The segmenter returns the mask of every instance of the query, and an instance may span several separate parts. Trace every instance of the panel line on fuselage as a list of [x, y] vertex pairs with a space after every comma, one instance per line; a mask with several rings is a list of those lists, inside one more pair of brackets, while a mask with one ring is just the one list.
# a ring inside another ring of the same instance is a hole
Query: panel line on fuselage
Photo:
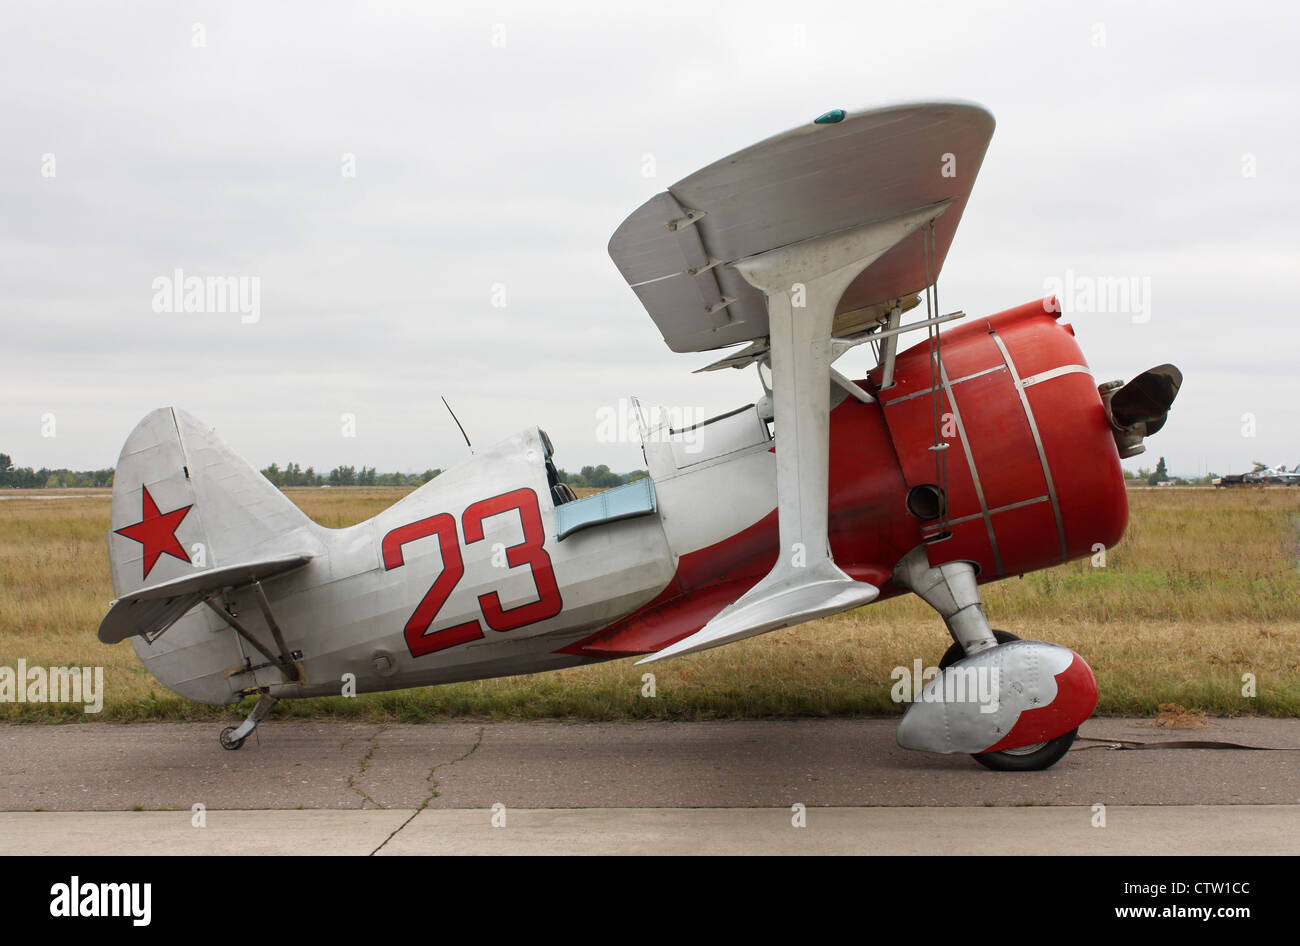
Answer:
[[1020, 399], [1040, 461], [1045, 478], [1058, 532], [1062, 564], [1068, 560], [1067, 544], [1059, 501], [1037, 424], [1025, 390], [1025, 386], [1016, 369], [1006, 345], [995, 330], [991, 330], [989, 334], [1000, 350]]
[[[999, 578], [1004, 577], [1004, 570], [1001, 556], [986, 499], [960, 412], [953, 391], [953, 386], [947, 375], [946, 369], [940, 360], [938, 365], [940, 383], [952, 412], [958, 438], [961, 443], [971, 476], [980, 511], [978, 515], [984, 519], [989, 542], [993, 553], [996, 573]], [[976, 377], [989, 372], [983, 371], [966, 378]], [[954, 522], [948, 521], [947, 525], [951, 526]], [[946, 495], [944, 499], [945, 505], [948, 500]]]
[[[1006, 365], [997, 365], [953, 380], [944, 382], [943, 386], [948, 389], [958, 384], [981, 377], [990, 373], [1006, 371]], [[885, 403], [885, 407], [905, 402], [915, 398], [930, 395], [936, 390], [932, 387], [926, 388], [900, 397], [894, 398]]]
[[[1048, 501], [1050, 497], [1045, 494], [1040, 496], [987, 510], [990, 517], [1006, 512]], [[957, 525], [980, 518], [982, 514], [974, 513], [956, 519], [950, 520], [948, 525]]]
[[1070, 374], [1081, 373], [1091, 376], [1091, 370], [1085, 365], [1063, 365], [1037, 374], [1024, 379], [1021, 384], [1023, 388]]

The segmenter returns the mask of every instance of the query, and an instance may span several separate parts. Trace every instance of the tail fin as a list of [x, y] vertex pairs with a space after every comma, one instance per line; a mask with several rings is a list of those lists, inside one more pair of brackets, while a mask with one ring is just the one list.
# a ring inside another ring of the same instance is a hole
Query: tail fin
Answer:
[[112, 504], [112, 529], [108, 537], [113, 590], [120, 599], [162, 584], [195, 577], [203, 571], [228, 572], [230, 568], [317, 554], [322, 550], [321, 529], [273, 485], [216, 437], [213, 430], [184, 411], [164, 407], [147, 415], [127, 438], [115, 471]]

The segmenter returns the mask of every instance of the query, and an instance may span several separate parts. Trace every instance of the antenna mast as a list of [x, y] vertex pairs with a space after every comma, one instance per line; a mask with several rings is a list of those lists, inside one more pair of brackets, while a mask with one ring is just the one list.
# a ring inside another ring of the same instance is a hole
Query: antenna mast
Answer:
[[472, 455], [474, 455], [473, 449], [467, 434], [444, 396], [441, 398], [450, 415], [460, 431]]

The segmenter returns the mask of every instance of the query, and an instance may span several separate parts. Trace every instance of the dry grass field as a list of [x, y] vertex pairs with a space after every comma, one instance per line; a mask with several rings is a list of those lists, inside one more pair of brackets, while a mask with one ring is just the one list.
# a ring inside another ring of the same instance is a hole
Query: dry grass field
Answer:
[[[1026, 638], [1045, 639], [1071, 646], [1090, 660], [1101, 686], [1100, 714], [1154, 715], [1164, 702], [1218, 715], [1297, 715], [1300, 711], [1300, 490], [1167, 490], [1133, 491], [1130, 531], [1099, 568], [1085, 560], [985, 587], [985, 606], [994, 625]], [[281, 703], [276, 714], [419, 720], [471, 715], [498, 718], [705, 718], [890, 714], [902, 711], [889, 697], [892, 667], [936, 662], [949, 642], [942, 623], [923, 603], [909, 597], [655, 666], [657, 697], [641, 697], [643, 669], [627, 660], [537, 675], [371, 695]], [[112, 596], [107, 565], [108, 491], [45, 490], [0, 493], [0, 666], [103, 666], [105, 681], [105, 711], [95, 718], [70, 705], [0, 703], [0, 719], [35, 722], [86, 720], [237, 718], [247, 707], [208, 708], [175, 697], [143, 670], [129, 645], [101, 646], [94, 632]], [[317, 522], [335, 528], [363, 520], [394, 502], [406, 489], [289, 489], [287, 494]], [[1242, 696], [1243, 674], [1255, 675], [1255, 696]]]

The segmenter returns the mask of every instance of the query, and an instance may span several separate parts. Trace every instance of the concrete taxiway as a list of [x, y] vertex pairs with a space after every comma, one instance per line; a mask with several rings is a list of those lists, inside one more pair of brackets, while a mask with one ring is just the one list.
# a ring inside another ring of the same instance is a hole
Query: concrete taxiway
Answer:
[[801, 812], [769, 808], [666, 808], [215, 811], [206, 813], [200, 826], [192, 812], [0, 812], [0, 855], [158, 854], [255, 856], [269, 854], [355, 855], [542, 854], [666, 855], [710, 854], [851, 855], [1232, 854], [1300, 854], [1300, 806], [1117, 806], [1106, 809], [1104, 824], [1094, 809], [1070, 807], [814, 808]]
[[[1295, 751], [1077, 749], [1046, 773], [989, 772], [965, 756], [935, 756], [901, 750], [894, 741], [894, 719], [670, 723], [457, 722], [391, 725], [271, 720], [237, 753], [219, 748], [213, 723], [163, 723], [0, 726], [0, 853], [377, 853], [1098, 853], [1300, 853], [1300, 768]], [[1134, 719], [1094, 719], [1080, 733], [1102, 740], [1214, 740], [1285, 749], [1300, 747], [1300, 720], [1254, 719], [1215, 720], [1205, 729], [1171, 731]]]

